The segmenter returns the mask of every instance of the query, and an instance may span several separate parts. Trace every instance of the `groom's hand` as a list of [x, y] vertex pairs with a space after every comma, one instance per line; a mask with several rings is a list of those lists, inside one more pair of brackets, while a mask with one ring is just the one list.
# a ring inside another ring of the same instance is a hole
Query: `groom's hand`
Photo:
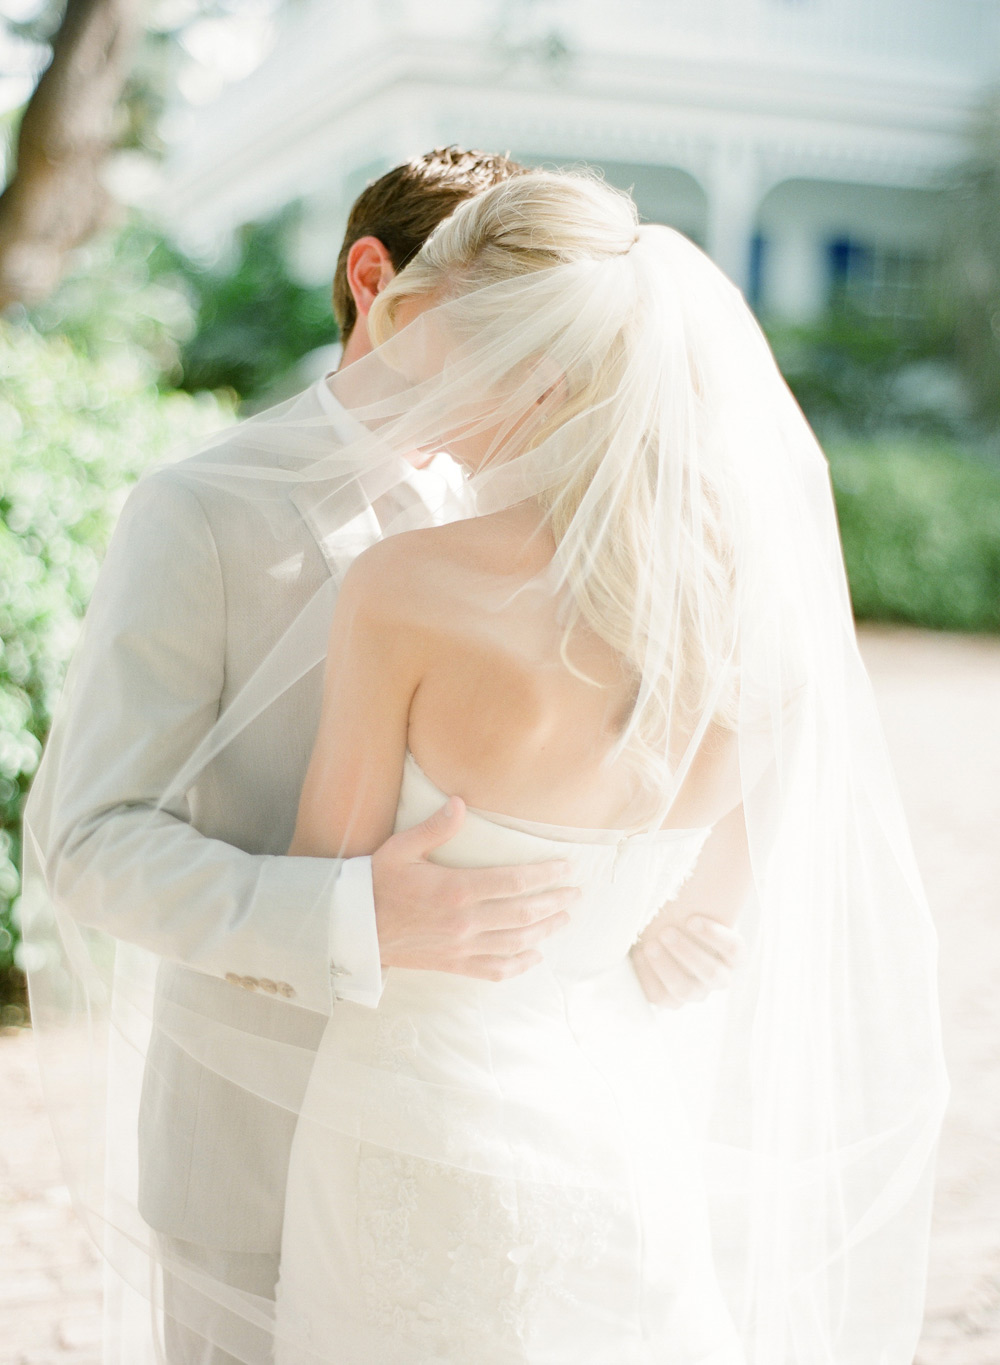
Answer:
[[650, 928], [631, 949], [633, 966], [647, 999], [655, 1005], [674, 1008], [705, 999], [712, 991], [728, 986], [743, 953], [744, 943], [737, 931], [705, 915], [696, 915], [685, 921], [684, 927]]
[[391, 836], [371, 858], [377, 929], [382, 965], [445, 971], [497, 981], [519, 975], [542, 960], [537, 944], [569, 922], [569, 907], [580, 897], [579, 887], [568, 884], [571, 867], [564, 860], [490, 868], [446, 868], [428, 860], [428, 854], [456, 835], [465, 821], [464, 802], [455, 797], [420, 825]]

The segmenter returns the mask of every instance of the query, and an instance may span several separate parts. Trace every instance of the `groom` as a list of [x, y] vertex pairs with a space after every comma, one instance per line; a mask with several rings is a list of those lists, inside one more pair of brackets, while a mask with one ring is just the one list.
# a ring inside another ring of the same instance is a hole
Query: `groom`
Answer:
[[[269, 575], [238, 512], [218, 496], [196, 494], [169, 466], [141, 482], [126, 504], [98, 583], [58, 745], [55, 810], [42, 861], [52, 897], [82, 922], [158, 954], [157, 1009], [172, 1008], [314, 1052], [337, 998], [377, 1007], [386, 967], [436, 969], [495, 979], [525, 970], [520, 955], [563, 927], [576, 894], [553, 864], [496, 869], [447, 869], [427, 857], [457, 833], [464, 817], [444, 807], [420, 826], [389, 838], [369, 859], [286, 858], [319, 711], [321, 670], [313, 670], [214, 759], [184, 800], [162, 809], [156, 799], [315, 591], [381, 533], [374, 516], [358, 519], [315, 486], [301, 486], [289, 498], [280, 532], [298, 557], [295, 575]], [[221, 1365], [234, 1359], [216, 1340], [193, 1282], [200, 1275], [269, 1298], [276, 1279], [292, 1114], [231, 1083], [154, 1028], [139, 1118], [141, 1213], [176, 1275], [166, 1274], [163, 1287], [168, 1365]], [[365, 318], [377, 294], [459, 202], [522, 170], [508, 158], [447, 148], [395, 168], [366, 189], [352, 209], [334, 280], [334, 304], [344, 341], [342, 366], [370, 350]], [[640, 981], [653, 1002], [680, 1005], [727, 981], [739, 940], [709, 920], [700, 939], [678, 932], [671, 943], [648, 940], [632, 954]], [[337, 407], [324, 380], [300, 400], [336, 428]], [[222, 443], [245, 460], [238, 426]]]

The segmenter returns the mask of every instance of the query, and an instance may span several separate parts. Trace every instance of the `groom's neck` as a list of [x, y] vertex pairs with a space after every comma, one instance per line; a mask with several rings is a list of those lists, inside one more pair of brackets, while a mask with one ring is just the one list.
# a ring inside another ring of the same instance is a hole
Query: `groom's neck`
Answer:
[[339, 369], [343, 369], [371, 352], [372, 348], [365, 319], [359, 317], [349, 336], [344, 343]]

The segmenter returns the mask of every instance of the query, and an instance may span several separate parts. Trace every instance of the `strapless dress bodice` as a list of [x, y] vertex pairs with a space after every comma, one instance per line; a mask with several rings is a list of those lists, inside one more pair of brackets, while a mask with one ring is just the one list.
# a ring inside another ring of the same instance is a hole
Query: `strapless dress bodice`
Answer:
[[[632, 832], [620, 830], [556, 825], [470, 808], [460, 833], [432, 855], [434, 861], [453, 867], [502, 866], [564, 858], [572, 865], [572, 880], [583, 893], [570, 912], [571, 923], [542, 943], [541, 950], [549, 968], [562, 978], [584, 978], [619, 964], [647, 923], [664, 903], [674, 898], [693, 869], [710, 830], [702, 828]], [[448, 799], [407, 750], [395, 825], [397, 832], [421, 823]]]

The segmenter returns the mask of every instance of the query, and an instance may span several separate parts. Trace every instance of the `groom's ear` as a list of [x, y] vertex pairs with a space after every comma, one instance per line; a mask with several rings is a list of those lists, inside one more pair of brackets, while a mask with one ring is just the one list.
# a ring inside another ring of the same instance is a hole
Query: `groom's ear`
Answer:
[[365, 318], [377, 296], [395, 276], [395, 270], [387, 248], [379, 239], [373, 236], [364, 236], [353, 242], [348, 252], [346, 273], [348, 285], [354, 300], [359, 318]]

